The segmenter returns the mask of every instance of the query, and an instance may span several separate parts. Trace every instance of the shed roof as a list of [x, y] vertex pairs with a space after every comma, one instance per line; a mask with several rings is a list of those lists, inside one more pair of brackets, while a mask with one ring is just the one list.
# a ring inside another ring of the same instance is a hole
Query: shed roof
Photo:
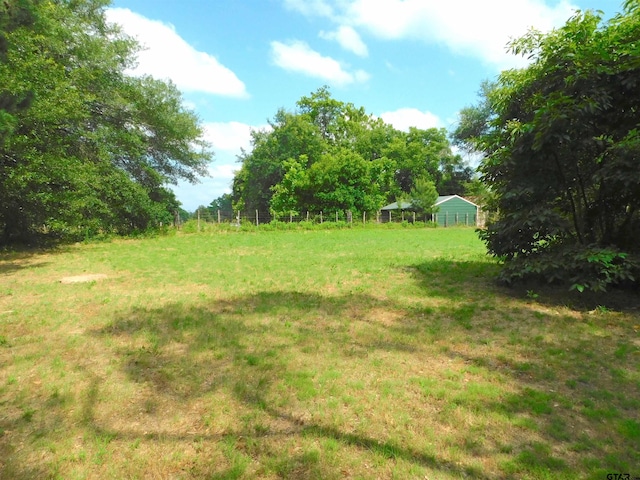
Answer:
[[[395, 202], [381, 208], [381, 210], [387, 211], [388, 210], [410, 210], [413, 206], [411, 202], [400, 202], [400, 206], [398, 202]], [[472, 205], [477, 207], [476, 204], [458, 195], [448, 195], [444, 196], [438, 196], [434, 206], [438, 206], [454, 198], [458, 198]]]
[[412, 208], [412, 203], [410, 202], [395, 202], [393, 203], [381, 208], [381, 210], [395, 210], [400, 209], [404, 210]]
[[476, 204], [458, 195], [448, 195], [446, 196], [439, 196], [434, 205], [435, 206], [437, 206], [450, 200], [454, 198], [458, 198], [468, 203], [477, 207], [479, 206]]

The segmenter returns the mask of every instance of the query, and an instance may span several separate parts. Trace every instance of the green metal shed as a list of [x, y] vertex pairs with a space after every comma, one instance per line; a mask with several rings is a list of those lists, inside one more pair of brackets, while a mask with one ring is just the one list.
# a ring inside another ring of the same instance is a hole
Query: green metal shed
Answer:
[[[438, 196], [435, 205], [433, 206], [437, 208], [437, 212], [432, 215], [432, 220], [441, 226], [465, 225], [472, 226], [478, 225], [478, 219], [479, 207], [472, 202], [457, 195]], [[399, 204], [395, 202], [382, 208], [382, 212], [401, 211], [412, 211], [412, 204], [408, 202], [402, 202]], [[389, 221], [391, 217], [382, 216], [382, 221]]]
[[457, 195], [450, 195], [446, 196], [439, 196], [434, 206], [437, 207], [437, 212], [433, 214], [433, 219], [439, 226], [466, 225], [473, 226], [477, 224], [479, 207], [475, 204]]

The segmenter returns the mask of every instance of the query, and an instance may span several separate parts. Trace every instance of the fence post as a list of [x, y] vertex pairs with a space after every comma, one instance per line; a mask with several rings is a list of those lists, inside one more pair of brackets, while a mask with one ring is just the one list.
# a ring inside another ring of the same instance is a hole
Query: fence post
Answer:
[[366, 225], [366, 212], [363, 212], [363, 225]]
[[465, 226], [468, 226], [468, 212], [466, 212], [465, 215]]
[[381, 212], [379, 209], [376, 213], [376, 223], [380, 223], [380, 218]]
[[217, 216], [218, 224], [222, 223], [221, 222], [221, 212], [219, 208], [217, 211]]
[[324, 212], [320, 211], [320, 222], [322, 225], [323, 221], [323, 213]]
[[391, 210], [387, 211], [389, 212], [389, 223], [393, 222], [392, 221], [392, 212]]
[[306, 214], [306, 221], [309, 222], [309, 211], [307, 211]]
[[256, 226], [260, 225], [259, 224], [259, 219], [258, 212], [257, 208], [255, 212], [256, 214]]
[[335, 220], [337, 224], [338, 221], [338, 212], [336, 211], [335, 216]]
[[292, 223], [292, 215], [293, 217], [291, 210], [290, 213], [290, 219], [289, 223]]
[[458, 212], [456, 212], [455, 215], [455, 225], [457, 226], [459, 222]]
[[413, 215], [413, 222], [415, 225], [416, 219], [416, 214], [414, 210]]

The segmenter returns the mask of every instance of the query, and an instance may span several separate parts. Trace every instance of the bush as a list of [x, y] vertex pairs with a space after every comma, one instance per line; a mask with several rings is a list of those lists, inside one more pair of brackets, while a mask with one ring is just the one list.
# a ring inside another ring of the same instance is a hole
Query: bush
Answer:
[[523, 256], [517, 256], [509, 260], [505, 265], [499, 276], [500, 280], [508, 285], [518, 282], [534, 281], [568, 285], [571, 290], [577, 290], [581, 292], [588, 290], [599, 292], [606, 291], [608, 287], [625, 287], [636, 286], [640, 275], [640, 260], [633, 255], [610, 248], [604, 248], [596, 246], [561, 246], [545, 249], [540, 252]]

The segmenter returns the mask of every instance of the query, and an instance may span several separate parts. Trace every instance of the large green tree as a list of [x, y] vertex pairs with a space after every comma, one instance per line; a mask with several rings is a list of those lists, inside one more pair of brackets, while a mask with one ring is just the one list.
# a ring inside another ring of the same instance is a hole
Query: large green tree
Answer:
[[438, 197], [438, 194], [434, 182], [427, 178], [417, 178], [414, 184], [407, 199], [412, 204], [412, 209], [422, 214], [431, 214], [437, 211], [438, 207], [434, 207]]
[[561, 28], [544, 35], [533, 31], [511, 44], [514, 53], [528, 56], [532, 62], [527, 68], [503, 72], [494, 86], [485, 89], [483, 103], [463, 112], [457, 139], [486, 154], [481, 167], [484, 180], [489, 183], [496, 199], [493, 209], [499, 214], [482, 234], [490, 252], [506, 260], [501, 278], [509, 282], [524, 278], [536, 278], [554, 282], [568, 282], [574, 289], [605, 289], [608, 285], [633, 282], [637, 280], [640, 227], [640, 10], [637, 2], [627, 2], [624, 13], [604, 22], [594, 11], [578, 12]]
[[232, 202], [232, 198], [230, 193], [225, 193], [220, 196], [212, 201], [206, 208], [209, 209], [212, 215], [217, 215], [218, 211], [224, 212], [228, 215], [233, 209]]
[[1, 4], [0, 67], [0, 242], [30, 241], [35, 237], [45, 235], [64, 236], [96, 230], [124, 233], [171, 221], [178, 202], [166, 186], [182, 178], [193, 181], [204, 172], [212, 154], [204, 141], [198, 119], [183, 107], [181, 95], [173, 85], [147, 77], [137, 78], [127, 76], [124, 71], [135, 63], [137, 44], [105, 20], [104, 10], [109, 2], [102, 0], [6, 0]]
[[317, 127], [310, 119], [308, 115], [302, 114], [294, 114], [281, 109], [269, 123], [269, 128], [265, 130], [252, 132], [252, 151], [242, 153], [239, 157], [241, 167], [234, 177], [232, 192], [233, 200], [236, 208], [240, 210], [259, 210], [263, 212], [269, 211], [271, 198], [273, 194], [272, 188], [282, 180], [285, 172], [284, 163], [293, 159], [299, 159], [301, 155], [305, 156], [305, 168], [318, 161], [327, 147], [325, 142], [321, 137]]

